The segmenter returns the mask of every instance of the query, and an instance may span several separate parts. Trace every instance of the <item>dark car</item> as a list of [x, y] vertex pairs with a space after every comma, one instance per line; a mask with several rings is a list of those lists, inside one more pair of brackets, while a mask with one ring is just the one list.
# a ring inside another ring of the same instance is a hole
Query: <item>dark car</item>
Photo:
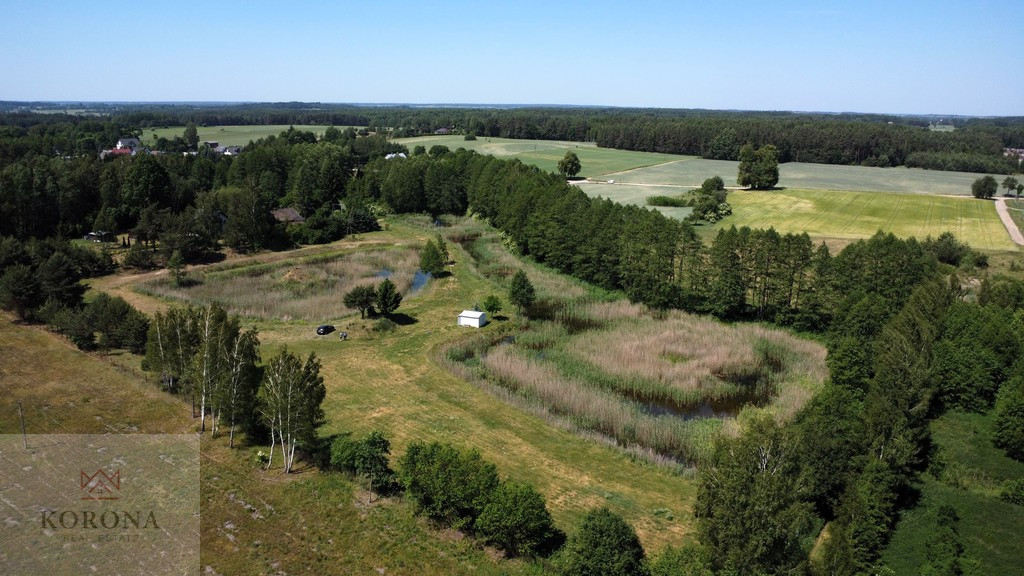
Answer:
[[334, 331], [336, 328], [332, 325], [322, 325], [316, 328], [316, 333], [319, 335], [325, 335], [330, 333]]

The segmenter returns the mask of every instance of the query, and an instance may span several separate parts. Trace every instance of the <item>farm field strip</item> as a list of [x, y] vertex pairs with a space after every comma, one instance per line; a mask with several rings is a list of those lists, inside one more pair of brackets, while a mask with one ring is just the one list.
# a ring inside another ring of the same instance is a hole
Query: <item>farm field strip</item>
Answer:
[[593, 143], [510, 139], [479, 137], [475, 140], [464, 140], [464, 136], [423, 136], [395, 140], [411, 149], [420, 144], [428, 149], [435, 145], [443, 145], [454, 151], [461, 147], [482, 154], [503, 158], [514, 157], [529, 165], [534, 165], [545, 171], [557, 172], [557, 163], [569, 149], [576, 153], [582, 163], [581, 177], [594, 177], [689, 158], [676, 155], [599, 148]]
[[730, 194], [728, 199], [734, 214], [712, 227], [702, 227], [706, 236], [718, 229], [731, 226], [774, 227], [781, 233], [807, 233], [817, 239], [854, 239], [868, 237], [881, 230], [903, 237], [913, 236], [921, 240], [949, 230], [977, 249], [1018, 251], [997, 214], [993, 203], [969, 198], [863, 192], [843, 192], [787, 189], [767, 192], [736, 191]]
[[[197, 126], [197, 132], [200, 142], [209, 141], [216, 141], [222, 146], [243, 146], [252, 141], [272, 135], [276, 136], [289, 129], [290, 125], [244, 125], [242, 126]], [[177, 136], [183, 136], [185, 126], [162, 128], [148, 128], [143, 131], [142, 138], [144, 144], [152, 145], [159, 136], [170, 140]], [[295, 126], [295, 130], [312, 131], [320, 137], [329, 126], [323, 125], [316, 125], [304, 126]], [[343, 131], [349, 126], [336, 126]]]

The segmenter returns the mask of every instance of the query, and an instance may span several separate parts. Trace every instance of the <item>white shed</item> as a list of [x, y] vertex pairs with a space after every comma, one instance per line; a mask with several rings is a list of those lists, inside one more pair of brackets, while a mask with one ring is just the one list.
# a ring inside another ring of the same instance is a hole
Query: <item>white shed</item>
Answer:
[[464, 310], [458, 317], [458, 326], [469, 326], [478, 328], [482, 327], [487, 323], [486, 314], [485, 312], [469, 310]]

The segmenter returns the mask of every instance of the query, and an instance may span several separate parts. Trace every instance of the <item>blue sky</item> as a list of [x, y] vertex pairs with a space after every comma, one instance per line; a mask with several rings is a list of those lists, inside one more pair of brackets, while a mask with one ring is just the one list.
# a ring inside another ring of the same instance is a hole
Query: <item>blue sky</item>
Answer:
[[0, 100], [147, 101], [292, 101], [403, 103], [503, 103], [981, 115], [1024, 115], [1024, 3], [1020, 0], [818, 2], [790, 0], [746, 2], [466, 1], [288, 2], [61, 2], [0, 0]]

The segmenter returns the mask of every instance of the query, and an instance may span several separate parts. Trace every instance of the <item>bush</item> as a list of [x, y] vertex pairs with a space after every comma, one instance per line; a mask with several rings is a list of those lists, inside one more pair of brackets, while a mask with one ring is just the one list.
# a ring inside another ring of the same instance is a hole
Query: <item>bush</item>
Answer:
[[662, 195], [654, 195], [656, 196], [651, 196], [646, 199], [646, 204], [650, 206], [671, 207], [686, 207], [689, 203], [681, 197], [677, 197]]
[[1002, 485], [1000, 495], [1000, 499], [1006, 502], [1022, 506], [1024, 506], [1024, 479], [1017, 479], [1015, 480], [1009, 480]]
[[330, 465], [333, 469], [347, 472], [368, 478], [372, 488], [385, 493], [393, 489], [395, 482], [395, 472], [389, 468], [388, 457], [390, 450], [390, 442], [381, 431], [374, 431], [361, 439], [353, 440], [348, 433], [340, 435], [333, 440], [330, 447]]
[[125, 266], [138, 269], [148, 270], [156, 267], [155, 257], [153, 251], [148, 248], [144, 247], [142, 242], [137, 241], [128, 251], [125, 256], [123, 262]]
[[546, 549], [550, 549], [548, 544], [556, 535], [554, 524], [543, 497], [530, 485], [507, 481], [500, 484], [476, 521], [475, 528], [487, 541], [515, 556], [540, 554]]
[[392, 332], [397, 328], [397, 324], [392, 320], [388, 318], [381, 318], [376, 321], [373, 327], [373, 331], [381, 333], [388, 333]]
[[564, 573], [568, 576], [588, 576], [592, 575], [615, 576], [627, 576], [644, 575], [648, 573], [644, 561], [644, 551], [635, 530], [623, 518], [605, 508], [591, 510], [584, 518], [578, 532], [569, 541], [566, 552]]
[[416, 504], [418, 510], [432, 519], [457, 529], [472, 527], [492, 497], [499, 483], [495, 465], [485, 461], [477, 451], [462, 451], [449, 444], [413, 442], [401, 460], [399, 477], [407, 493]]
[[651, 576], [713, 576], [713, 572], [710, 566], [710, 559], [706, 550], [698, 545], [693, 545], [677, 548], [670, 545], [664, 550], [651, 565]]

